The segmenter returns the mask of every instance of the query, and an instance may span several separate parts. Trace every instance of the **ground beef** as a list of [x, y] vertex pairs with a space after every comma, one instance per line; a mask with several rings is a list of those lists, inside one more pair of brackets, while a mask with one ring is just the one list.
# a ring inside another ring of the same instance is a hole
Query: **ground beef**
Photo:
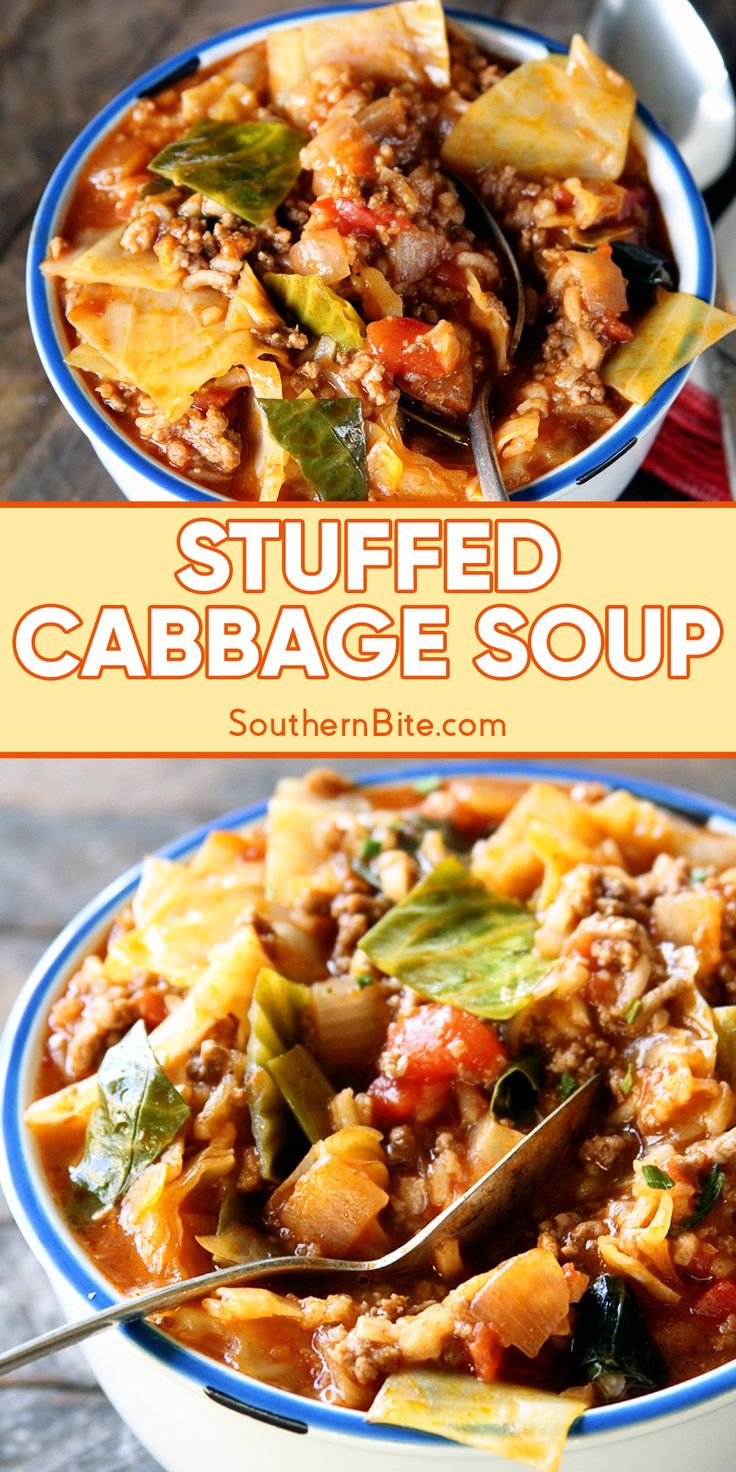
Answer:
[[49, 1054], [67, 1080], [79, 1080], [95, 1072], [107, 1049], [119, 1040], [137, 1020], [143, 1019], [149, 1031], [159, 1024], [179, 999], [179, 994], [162, 979], [136, 970], [124, 981], [111, 981], [99, 957], [92, 956], [87, 958], [51, 1011], [49, 1022]]

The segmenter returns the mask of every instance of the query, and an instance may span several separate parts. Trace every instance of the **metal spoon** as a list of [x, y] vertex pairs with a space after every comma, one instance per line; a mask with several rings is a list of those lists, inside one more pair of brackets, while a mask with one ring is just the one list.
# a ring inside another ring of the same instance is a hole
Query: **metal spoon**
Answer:
[[[409, 417], [438, 433], [459, 442], [471, 445], [484, 500], [504, 501], [508, 499], [496, 452], [490, 416], [489, 398], [493, 380], [489, 375], [480, 383], [467, 423], [467, 431], [405, 395], [401, 395], [400, 406]], [[490, 238], [501, 260], [510, 301], [511, 334], [509, 345], [510, 356], [516, 352], [525, 321], [525, 295], [518, 264], [505, 234], [483, 200], [466, 180], [450, 174], [467, 212], [480, 217], [481, 233]]]
[[588, 28], [588, 40], [592, 48], [632, 82], [644, 102], [672, 136], [702, 190], [714, 182], [727, 167], [733, 155], [736, 138], [736, 100], [725, 63], [705, 23], [688, 0], [598, 0]]
[[279, 1277], [337, 1277], [350, 1280], [359, 1288], [390, 1271], [413, 1272], [431, 1267], [438, 1244], [453, 1236], [463, 1247], [485, 1237], [523, 1205], [551, 1172], [558, 1168], [565, 1147], [582, 1131], [601, 1087], [602, 1075], [595, 1075], [549, 1115], [491, 1170], [407, 1243], [373, 1262], [298, 1256], [267, 1258], [218, 1270], [127, 1299], [92, 1316], [44, 1334], [0, 1355], [0, 1378], [48, 1354], [71, 1346], [109, 1327], [149, 1317], [223, 1287]]

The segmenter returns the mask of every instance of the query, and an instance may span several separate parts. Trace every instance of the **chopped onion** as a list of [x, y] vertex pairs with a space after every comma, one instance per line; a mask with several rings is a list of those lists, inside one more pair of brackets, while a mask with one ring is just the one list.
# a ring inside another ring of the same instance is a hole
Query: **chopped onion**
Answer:
[[503, 1263], [495, 1270], [471, 1302], [471, 1312], [478, 1318], [490, 1323], [504, 1346], [513, 1345], [530, 1358], [535, 1358], [550, 1336], [560, 1331], [569, 1309], [569, 1295], [567, 1281], [561, 1267], [551, 1253], [542, 1248], [534, 1248]]
[[311, 988], [310, 999], [316, 1038], [316, 1052], [328, 1069], [343, 1069], [363, 1065], [379, 1052], [385, 1039], [388, 1022], [388, 1012], [381, 988], [376, 984], [361, 988], [351, 983], [331, 980], [317, 983]]

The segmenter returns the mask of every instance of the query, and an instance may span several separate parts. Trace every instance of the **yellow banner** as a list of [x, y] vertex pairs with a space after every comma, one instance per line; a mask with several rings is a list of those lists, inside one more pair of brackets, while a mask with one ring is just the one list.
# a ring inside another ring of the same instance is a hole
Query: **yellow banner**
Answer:
[[730, 753], [736, 640], [736, 518], [731, 507], [652, 506], [449, 508], [429, 512], [355, 507], [188, 506], [4, 506], [3, 513], [0, 674], [3, 754], [73, 754], [384, 755]]

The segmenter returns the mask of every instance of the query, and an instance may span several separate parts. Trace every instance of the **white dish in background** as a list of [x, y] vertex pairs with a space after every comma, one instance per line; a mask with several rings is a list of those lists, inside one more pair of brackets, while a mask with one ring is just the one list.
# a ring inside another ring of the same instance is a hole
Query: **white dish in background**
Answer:
[[[191, 501], [226, 502], [230, 499], [184, 478], [143, 451], [121, 431], [81, 375], [66, 365], [67, 338], [53, 283], [39, 272], [51, 238], [60, 232], [80, 172], [89, 154], [140, 95], [159, 89], [198, 63], [206, 67], [264, 38], [270, 30], [291, 26], [295, 20], [343, 13], [357, 7], [341, 6], [315, 9], [250, 23], [170, 59], [142, 76], [111, 101], [80, 134], [56, 168], [39, 206], [29, 244], [27, 279], [29, 313], [36, 346], [52, 386], [120, 490], [132, 501]], [[692, 364], [668, 380], [645, 406], [630, 408], [610, 430], [585, 451], [512, 495], [515, 501], [564, 500], [613, 501], [621, 494], [646, 456], [666, 414], [690, 373]], [[712, 302], [715, 288], [715, 260], [711, 228], [703, 200], [678, 150], [652, 116], [640, 105], [632, 134], [646, 158], [650, 177], [668, 227], [683, 290]], [[490, 50], [520, 62], [560, 48], [535, 32], [500, 21], [487, 21], [475, 15], [448, 7], [448, 13]]]

